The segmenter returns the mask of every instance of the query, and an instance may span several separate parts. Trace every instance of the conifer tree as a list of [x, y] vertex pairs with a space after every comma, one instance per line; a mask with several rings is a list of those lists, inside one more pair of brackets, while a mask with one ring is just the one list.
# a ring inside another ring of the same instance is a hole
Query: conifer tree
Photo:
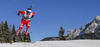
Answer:
[[5, 42], [4, 35], [4, 24], [2, 20], [1, 22], [1, 28], [2, 36], [1, 34], [2, 38], [1, 36], [2, 41], [0, 42]]
[[59, 32], [58, 36], [59, 34], [59, 39], [62, 40], [64, 40], [66, 38], [63, 36], [65, 31], [61, 25]]
[[30, 32], [28, 35], [28, 42], [31, 42]]
[[10, 42], [11, 41], [10, 36], [10, 30], [8, 26], [7, 19], [4, 24], [4, 36], [5, 42]]
[[25, 31], [23, 31], [22, 34], [22, 42], [24, 42], [25, 35]]
[[[24, 43], [24, 41], [25, 36], [26, 38], [25, 31], [22, 32], [22, 37]], [[27, 37], [28, 37], [28, 40], [26, 41], [31, 42], [30, 33], [29, 33]]]
[[16, 34], [15, 25], [13, 23], [12, 34]]
[[13, 38], [15, 35], [16, 34], [15, 25], [13, 23], [13, 27], [11, 31], [11, 40], [13, 40]]
[[16, 39], [17, 39], [17, 42], [22, 42], [22, 35], [20, 31], [19, 34]]
[[1, 43], [4, 42], [4, 38], [3, 35], [4, 37], [3, 32], [4, 28], [3, 25], [4, 25], [3, 21], [1, 21], [0, 28], [0, 41]]

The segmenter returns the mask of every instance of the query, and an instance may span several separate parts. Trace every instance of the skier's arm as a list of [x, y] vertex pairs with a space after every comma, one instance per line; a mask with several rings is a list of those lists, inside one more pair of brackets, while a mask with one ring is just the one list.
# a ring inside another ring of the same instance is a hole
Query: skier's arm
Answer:
[[35, 14], [36, 13], [32, 12], [32, 17], [30, 18], [33, 18]]
[[17, 15], [19, 16], [20, 14], [21, 12], [24, 16], [25, 12], [21, 10], [20, 9]]

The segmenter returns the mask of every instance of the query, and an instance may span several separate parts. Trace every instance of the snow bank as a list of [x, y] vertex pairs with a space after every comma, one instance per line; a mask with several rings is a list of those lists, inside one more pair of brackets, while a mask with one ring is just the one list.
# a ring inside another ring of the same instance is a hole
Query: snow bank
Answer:
[[38, 41], [34, 43], [34, 42], [27, 43], [23, 42], [18, 42], [10, 44], [11, 43], [2, 43], [1, 42], [0, 47], [100, 47], [100, 40], [72, 40], [68, 41]]

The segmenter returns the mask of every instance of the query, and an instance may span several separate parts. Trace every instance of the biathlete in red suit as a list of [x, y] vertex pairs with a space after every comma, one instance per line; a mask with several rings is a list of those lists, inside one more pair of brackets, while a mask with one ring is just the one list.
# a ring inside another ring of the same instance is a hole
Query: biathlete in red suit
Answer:
[[21, 30], [22, 30], [23, 26], [26, 25], [26, 29], [27, 28], [25, 33], [27, 38], [28, 35], [30, 26], [30, 19], [34, 17], [35, 13], [31, 11], [33, 10], [30, 8], [28, 8], [27, 11], [22, 11], [21, 9], [18, 13], [18, 16], [21, 14], [19, 13], [23, 14], [23, 19], [22, 17], [21, 23], [17, 32], [16, 33], [14, 38], [16, 38]]

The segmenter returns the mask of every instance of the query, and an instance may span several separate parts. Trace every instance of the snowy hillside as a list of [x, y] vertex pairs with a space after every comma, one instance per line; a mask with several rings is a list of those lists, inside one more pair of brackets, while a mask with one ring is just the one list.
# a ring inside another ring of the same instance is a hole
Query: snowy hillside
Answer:
[[100, 40], [72, 40], [68, 41], [38, 41], [34, 43], [35, 42], [27, 43], [23, 42], [19, 42], [11, 44], [9, 43], [2, 43], [1, 42], [0, 47], [100, 47]]

